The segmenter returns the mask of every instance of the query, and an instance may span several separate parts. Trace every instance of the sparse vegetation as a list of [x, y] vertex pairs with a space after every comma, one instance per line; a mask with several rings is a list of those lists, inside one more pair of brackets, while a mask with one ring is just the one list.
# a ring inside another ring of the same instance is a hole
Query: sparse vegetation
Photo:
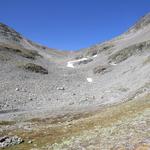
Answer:
[[97, 49], [92, 49], [92, 52], [90, 49], [87, 53], [86, 56], [93, 56], [97, 54], [97, 52], [98, 54]]
[[20, 48], [10, 48], [6, 46], [3, 47], [2, 45], [0, 48], [1, 53], [2, 52], [8, 52], [7, 54], [7, 56], [9, 52], [10, 53], [12, 54], [12, 53], [26, 58], [34, 60], [35, 59], [37, 58], [35, 57], [39, 57], [37, 56], [42, 57], [37, 51], [32, 50], [28, 50]]
[[106, 43], [102, 44], [104, 45], [96, 45], [88, 49], [90, 50], [87, 50], [87, 55], [89, 56], [93, 56], [104, 51], [106, 51], [114, 47], [114, 45]]
[[104, 51], [109, 49], [113, 47], [113, 45], [107, 45], [102, 48], [103, 50]]
[[119, 51], [109, 57], [110, 62], [120, 63], [121, 62], [127, 59], [131, 56], [135, 54], [139, 54], [143, 51], [148, 50], [146, 49], [150, 48], [150, 41], [144, 41], [146, 42], [142, 42], [138, 44], [133, 44], [135, 45], [130, 46]]
[[31, 72], [39, 73], [44, 74], [48, 74], [48, 70], [39, 65], [32, 63], [29, 63], [21, 65], [19, 67]]
[[3, 54], [0, 54], [0, 61], [8, 61], [10, 58]]
[[96, 74], [103, 73], [107, 70], [107, 66], [102, 66], [100, 65], [98, 66], [93, 69], [93, 73]]
[[0, 126], [11, 125], [12, 125], [16, 123], [13, 121], [0, 121]]
[[20, 55], [26, 58], [33, 59], [34, 59], [38, 56], [40, 56], [40, 57], [42, 56], [38, 54], [38, 52], [32, 50], [28, 51], [29, 50], [21, 50], [23, 51], [19, 52]]
[[19, 42], [20, 42], [21, 39], [22, 41], [22, 36], [17, 32], [13, 29], [2, 23], [0, 23], [0, 34], [5, 37], [5, 39], [14, 41]]
[[14, 53], [26, 58], [30, 59], [34, 59], [38, 56], [40, 56], [38, 53], [38, 52], [31, 50], [20, 49], [16, 49], [6, 48], [6, 50], [7, 50]]
[[[119, 144], [117, 139], [124, 139], [128, 134], [129, 129], [133, 133], [131, 137], [138, 141], [140, 138], [144, 138], [148, 137], [148, 132], [141, 132], [141, 129], [137, 129], [135, 125], [136, 122], [141, 123], [139, 122], [147, 119], [149, 114], [141, 115], [140, 114], [144, 113], [149, 109], [150, 105], [149, 101], [150, 95], [148, 94], [139, 99], [129, 101], [124, 103], [118, 104], [114, 106], [104, 107], [99, 111], [87, 114], [80, 114], [74, 117], [68, 121], [69, 118], [71, 118], [71, 114], [68, 114], [68, 116], [63, 116], [58, 118], [46, 118], [46, 122], [42, 119], [35, 118], [35, 120], [29, 120], [38, 126], [38, 128], [35, 132], [34, 130], [30, 132], [24, 131], [20, 129], [12, 131], [10, 131], [12, 134], [20, 136], [26, 141], [20, 145], [18, 145], [5, 149], [9, 150], [29, 149], [33, 147], [33, 145], [26, 142], [29, 139], [34, 139], [34, 144], [37, 144], [37, 148], [42, 149], [43, 146], [54, 144], [50, 149], [56, 148], [61, 149], [65, 146], [69, 147], [75, 139], [79, 140], [82, 143], [89, 143], [85, 140], [93, 137], [97, 138], [101, 137], [101, 145], [108, 144], [108, 136], [113, 138], [109, 142], [114, 147]], [[113, 144], [116, 142], [116, 145]]]
[[[5, 137], [17, 136], [25, 141], [19, 145], [11, 145], [5, 149], [7, 150], [56, 150], [82, 149], [93, 150], [100, 149], [104, 150], [135, 149], [148, 141], [148, 148], [150, 148], [149, 140], [150, 134], [148, 131], [150, 124], [149, 117], [150, 119], [150, 95], [149, 68], [150, 58], [149, 54], [150, 46], [150, 41], [141, 42], [145, 39], [148, 40], [149, 34], [147, 29], [142, 30], [136, 34], [126, 35], [126, 33], [120, 36], [121, 40], [116, 38], [77, 52], [62, 52], [44, 47], [24, 38], [23, 36], [16, 38], [18, 33], [11, 31], [6, 27], [2, 25], [2, 29], [0, 41], [0, 85], [0, 91], [1, 95], [0, 102], [1, 113], [0, 130], [0, 146], [7, 142]], [[146, 32], [146, 36], [143, 38], [142, 37]], [[9, 138], [11, 143], [11, 138]]]

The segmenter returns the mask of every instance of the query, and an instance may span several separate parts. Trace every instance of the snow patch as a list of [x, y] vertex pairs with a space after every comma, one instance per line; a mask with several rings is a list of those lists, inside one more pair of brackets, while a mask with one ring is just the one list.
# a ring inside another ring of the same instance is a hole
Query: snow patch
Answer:
[[84, 58], [86, 57], [73, 61], [76, 62], [80, 62], [81, 61], [88, 60], [88, 58]]
[[114, 66], [118, 65], [116, 63], [112, 62], [111, 61], [110, 65]]
[[74, 68], [74, 66], [72, 62], [67, 62], [67, 67]]
[[93, 82], [93, 79], [88, 77], [87, 80], [90, 84], [91, 83]]
[[81, 58], [81, 59], [69, 61], [67, 63], [67, 67], [74, 68], [75, 68], [74, 65], [76, 63], [81, 62], [89, 59], [87, 58]]

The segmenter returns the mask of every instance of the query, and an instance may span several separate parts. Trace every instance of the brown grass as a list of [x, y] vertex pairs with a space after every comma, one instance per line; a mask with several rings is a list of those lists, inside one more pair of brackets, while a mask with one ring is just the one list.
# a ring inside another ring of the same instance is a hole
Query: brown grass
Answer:
[[14, 125], [16, 123], [13, 121], [0, 121], [0, 126], [10, 125]]
[[[150, 105], [149, 98], [150, 100], [150, 95], [147, 95], [140, 99], [142, 100], [137, 100], [129, 101], [125, 103], [116, 105], [117, 106], [112, 106], [108, 108], [105, 108], [97, 112], [95, 112], [95, 114], [91, 113], [83, 115], [81, 114], [76, 117], [71, 121], [66, 120], [63, 118], [59, 118], [56, 122], [52, 122], [55, 124], [51, 124], [52, 120], [47, 118], [45, 122], [40, 120], [41, 119], [30, 120], [32, 121], [38, 125], [39, 125], [39, 130], [38, 130], [31, 132], [27, 132], [20, 130], [13, 131], [13, 133], [24, 138], [25, 140], [28, 139], [33, 139], [36, 141], [33, 143], [36, 143], [38, 148], [47, 144], [59, 143], [64, 138], [68, 138], [74, 136], [81, 135], [83, 131], [87, 131], [92, 129], [96, 126], [98, 126], [102, 128], [108, 127], [112, 125], [122, 119], [127, 118], [133, 117], [142, 112], [146, 109], [150, 109]], [[12, 150], [16, 150], [20, 148], [23, 150], [29, 149], [32, 145], [33, 144], [29, 145], [26, 142], [22, 144], [14, 147], [10, 149]], [[45, 128], [47, 124], [52, 126], [48, 126], [50, 127]], [[60, 123], [57, 122], [59, 121]]]

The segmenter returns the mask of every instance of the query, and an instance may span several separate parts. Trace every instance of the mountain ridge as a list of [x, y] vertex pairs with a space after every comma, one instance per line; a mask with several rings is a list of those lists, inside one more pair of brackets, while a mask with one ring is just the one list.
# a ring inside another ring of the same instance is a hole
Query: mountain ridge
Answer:
[[9, 147], [5, 149], [18, 150], [23, 149], [27, 150], [31, 149], [44, 150], [81, 149], [94, 150], [98, 149], [107, 150], [115, 150], [124, 149], [139, 150], [139, 148], [150, 148], [149, 135], [147, 131], [149, 130], [149, 121], [150, 115], [149, 111], [150, 101], [150, 36], [149, 15], [148, 14], [126, 32], [117, 37], [103, 43], [74, 52], [61, 52], [54, 49], [50, 49], [39, 45], [25, 38], [12, 29], [4, 25], [0, 25], [0, 135], [8, 135], [8, 137], [0, 138], [0, 148], [6, 144], [4, 139], [9, 139], [11, 135], [16, 135], [23, 138], [25, 142], [19, 145], [13, 145], [10, 140]]

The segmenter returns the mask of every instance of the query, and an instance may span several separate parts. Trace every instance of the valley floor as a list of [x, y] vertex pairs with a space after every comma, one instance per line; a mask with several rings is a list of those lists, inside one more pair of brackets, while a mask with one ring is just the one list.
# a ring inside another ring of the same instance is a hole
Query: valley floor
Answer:
[[[150, 148], [150, 95], [148, 94], [142, 97], [112, 106], [107, 106], [95, 112], [90, 113], [74, 114], [70, 114], [63, 116], [55, 118], [44, 118], [46, 119], [35, 118], [31, 120], [25, 121], [23, 123], [7, 122], [1, 122], [1, 134], [6, 135], [17, 135], [21, 137], [25, 140], [22, 144], [5, 149], [8, 150], [48, 150], [109, 150], [149, 150]], [[30, 143], [27, 141], [33, 141]]]
[[[131, 30], [109, 41], [99, 44], [74, 52], [63, 52], [41, 46], [26, 39], [18, 33], [6, 26], [0, 23], [0, 147], [11, 146], [4, 149], [9, 150], [150, 150], [150, 59], [150, 23], [141, 29]], [[16, 134], [19, 139], [25, 140], [14, 144], [11, 140]], [[10, 140], [8, 145], [2, 145], [8, 142], [6, 139]]]

